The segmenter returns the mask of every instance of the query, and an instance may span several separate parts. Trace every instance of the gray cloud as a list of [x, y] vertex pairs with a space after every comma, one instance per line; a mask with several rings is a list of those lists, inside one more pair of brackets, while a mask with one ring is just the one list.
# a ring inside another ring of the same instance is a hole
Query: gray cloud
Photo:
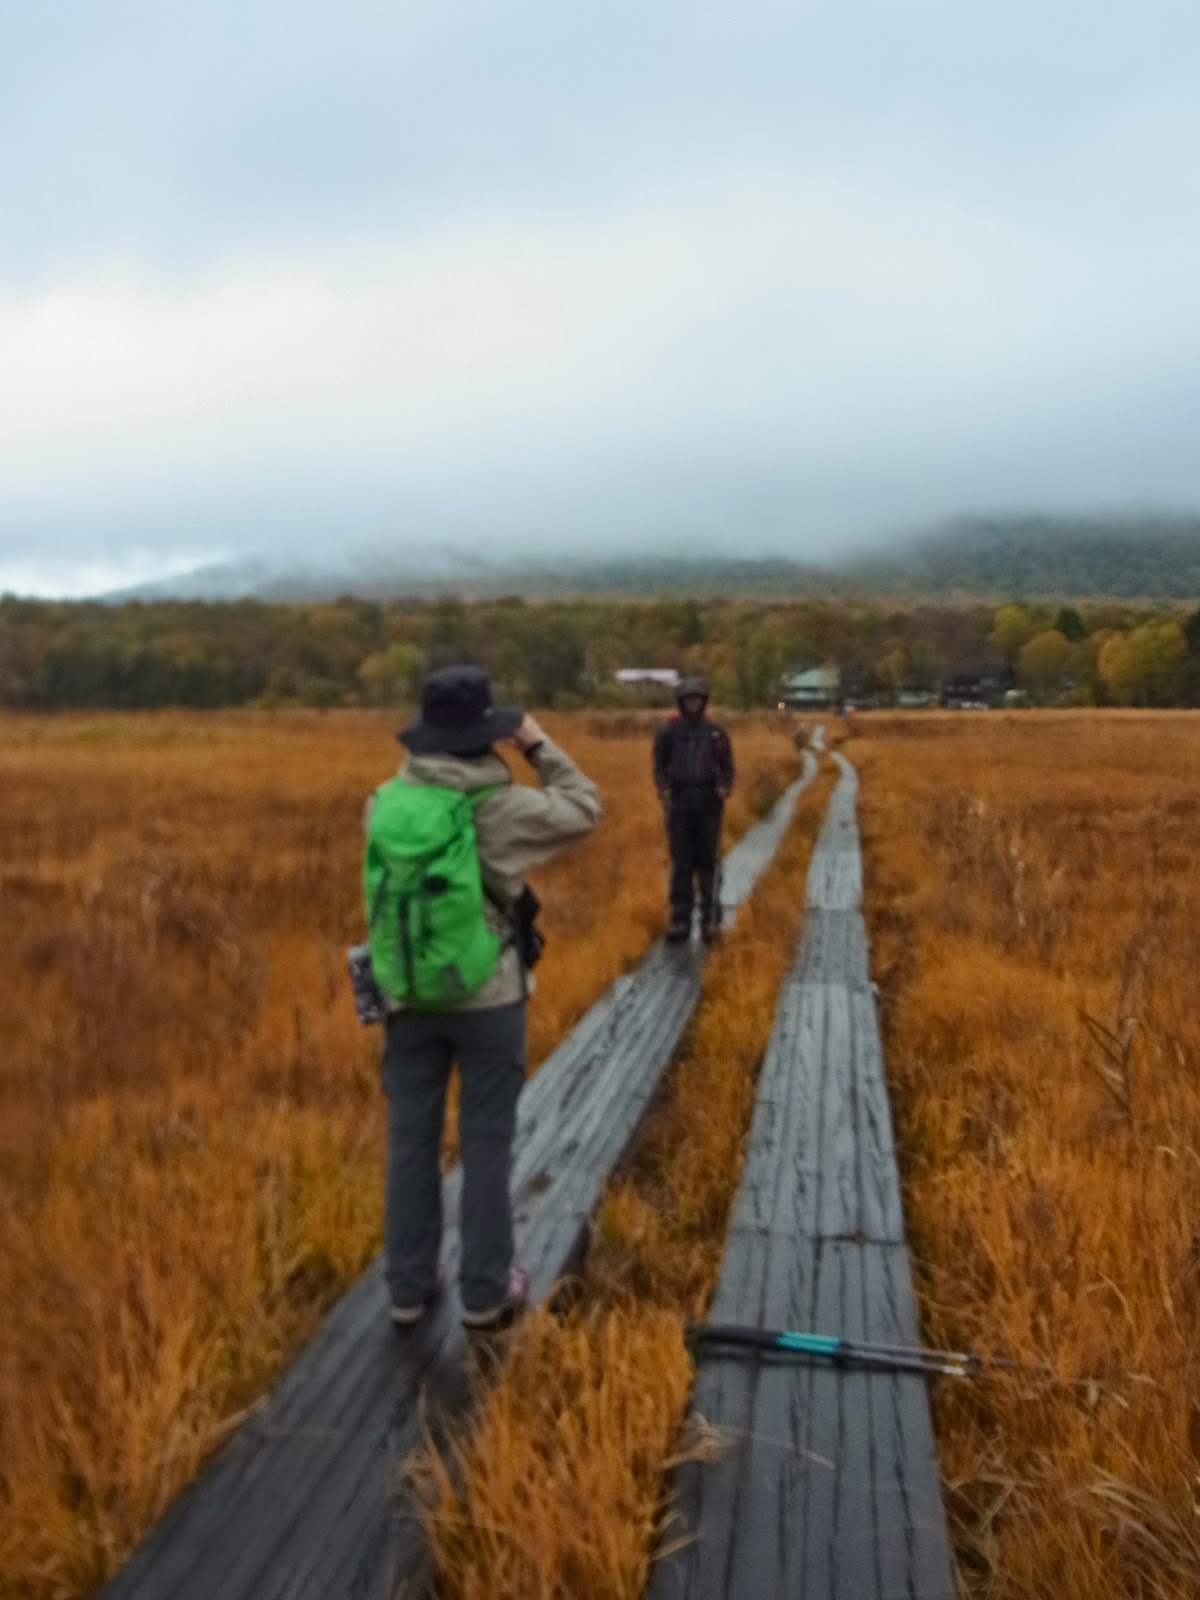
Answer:
[[255, 548], [301, 549], [394, 537], [526, 544], [692, 538], [807, 554], [967, 506], [1200, 500], [1195, 452], [1200, 336], [1191, 307], [1200, 263], [1199, 15], [1183, 3], [970, 7], [948, 0], [818, 6], [619, 3], [585, 12], [558, 4], [216, 4], [202, 8], [74, 2], [7, 12], [0, 41], [0, 581], [65, 587]]

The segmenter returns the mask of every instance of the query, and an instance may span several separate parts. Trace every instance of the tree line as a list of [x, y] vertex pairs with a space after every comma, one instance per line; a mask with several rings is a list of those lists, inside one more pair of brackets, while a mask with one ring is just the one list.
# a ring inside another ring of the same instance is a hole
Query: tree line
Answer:
[[817, 664], [836, 663], [856, 697], [886, 702], [907, 689], [935, 694], [945, 676], [998, 666], [1036, 703], [1165, 706], [1200, 704], [1200, 610], [1115, 603], [1068, 606], [861, 602], [837, 597], [779, 601], [696, 599], [526, 601], [517, 597], [475, 602], [368, 601], [347, 597], [327, 602], [285, 605], [260, 602], [46, 602], [0, 597], [0, 705], [10, 709], [388, 705], [412, 702], [425, 671], [454, 660], [474, 660], [491, 670], [499, 695], [538, 707], [625, 706], [640, 698], [614, 681], [618, 668], [663, 667], [707, 674], [722, 705], [747, 708], [772, 703], [784, 673]]

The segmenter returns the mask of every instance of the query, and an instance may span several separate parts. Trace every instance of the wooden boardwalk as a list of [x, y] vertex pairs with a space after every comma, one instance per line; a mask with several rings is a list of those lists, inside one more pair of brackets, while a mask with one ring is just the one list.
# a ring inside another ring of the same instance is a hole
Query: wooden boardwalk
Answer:
[[[168, 1512], [106, 1591], [107, 1600], [370, 1600], [421, 1592], [426, 1583], [424, 1545], [397, 1470], [421, 1439], [429, 1415], [460, 1410], [467, 1399], [459, 1301], [454, 1287], [420, 1330], [398, 1337], [388, 1323], [381, 1261], [376, 1263], [340, 1301], [270, 1397]], [[525, 1087], [519, 1113], [513, 1181], [519, 1251], [532, 1272], [532, 1298], [539, 1304], [579, 1258], [591, 1215], [611, 1172], [629, 1144], [696, 1005], [701, 984], [698, 947], [669, 948], [661, 943], [604, 995]], [[780, 841], [801, 790], [816, 773], [816, 762], [806, 756], [803, 778], [791, 787], [768, 818], [751, 829], [726, 858], [722, 900], [733, 910], [746, 899]], [[456, 1167], [445, 1179], [446, 1236], [443, 1259], [451, 1286], [457, 1277], [460, 1174]]]
[[[853, 767], [837, 756], [841, 774], [809, 871], [805, 924], [793, 969], [781, 990], [775, 1025], [759, 1083], [748, 1151], [711, 1313], [712, 1321], [817, 1332], [887, 1343], [916, 1343], [918, 1330], [861, 904], [862, 876]], [[956, 1594], [924, 1378], [917, 1376], [835, 1370], [784, 1359], [704, 1354], [698, 1373], [692, 1411], [724, 1434], [727, 1447], [713, 1465], [689, 1464], [678, 1474], [678, 1516], [650, 1583], [651, 1600], [946, 1600]]]

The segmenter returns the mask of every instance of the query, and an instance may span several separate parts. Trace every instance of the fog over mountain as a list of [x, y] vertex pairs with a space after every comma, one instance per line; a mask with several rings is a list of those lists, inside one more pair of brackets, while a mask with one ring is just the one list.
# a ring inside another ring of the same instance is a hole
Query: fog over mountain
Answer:
[[845, 558], [821, 562], [683, 546], [578, 555], [483, 558], [453, 547], [379, 547], [306, 562], [261, 558], [213, 564], [173, 578], [108, 594], [110, 602], [134, 599], [309, 601], [352, 595], [359, 598], [488, 598], [515, 594], [531, 600], [602, 594], [784, 597], [806, 593], [986, 598], [1078, 597], [1175, 600], [1200, 599], [1200, 515], [1139, 515], [1101, 517], [995, 516], [956, 519], [943, 527]]

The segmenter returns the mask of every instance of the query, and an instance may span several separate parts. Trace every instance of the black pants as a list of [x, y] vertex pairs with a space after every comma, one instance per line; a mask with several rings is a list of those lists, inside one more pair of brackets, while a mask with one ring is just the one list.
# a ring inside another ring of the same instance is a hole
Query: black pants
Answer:
[[697, 808], [673, 809], [668, 813], [667, 824], [671, 871], [669, 894], [671, 921], [675, 926], [690, 926], [694, 903], [694, 883], [698, 878], [701, 915], [704, 925], [716, 926], [720, 921], [720, 907], [717, 894], [719, 849], [723, 807], [718, 803]]

